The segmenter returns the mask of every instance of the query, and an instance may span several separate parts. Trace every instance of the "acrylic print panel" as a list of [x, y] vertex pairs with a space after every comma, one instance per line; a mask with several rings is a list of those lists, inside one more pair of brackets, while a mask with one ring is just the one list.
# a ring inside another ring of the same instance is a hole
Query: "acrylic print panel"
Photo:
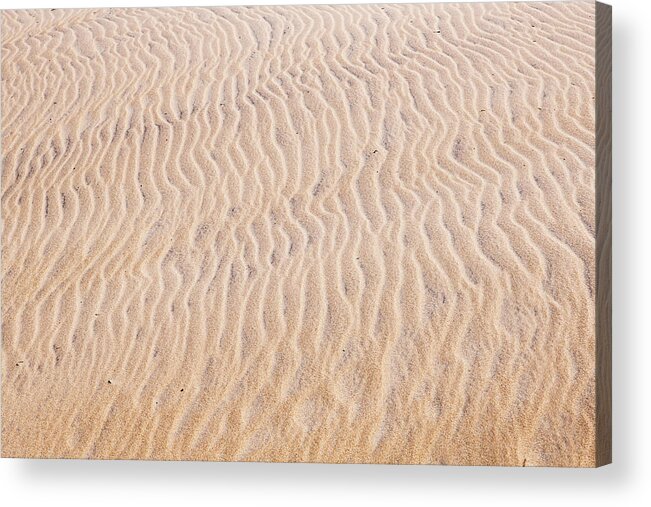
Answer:
[[508, 465], [595, 466], [610, 462], [610, 8], [590, 2], [576, 2], [58, 10], [6, 10], [2, 14], [2, 455], [7, 457]]

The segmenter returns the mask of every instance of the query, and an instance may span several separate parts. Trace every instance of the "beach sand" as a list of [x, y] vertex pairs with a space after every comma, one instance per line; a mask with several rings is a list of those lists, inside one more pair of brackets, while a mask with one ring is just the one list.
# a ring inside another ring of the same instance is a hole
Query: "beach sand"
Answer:
[[2, 456], [27, 457], [580, 466], [600, 465], [597, 318], [598, 271], [595, 39], [595, 3], [589, 2], [221, 8], [22, 10], [2, 12]]

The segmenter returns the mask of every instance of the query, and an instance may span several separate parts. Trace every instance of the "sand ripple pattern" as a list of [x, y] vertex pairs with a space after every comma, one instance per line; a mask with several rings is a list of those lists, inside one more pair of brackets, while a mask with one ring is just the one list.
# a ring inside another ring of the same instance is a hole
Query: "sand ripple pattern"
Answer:
[[595, 273], [594, 3], [449, 4], [167, 9], [22, 10], [2, 12], [2, 229], [3, 451], [4, 456], [590, 466], [594, 461], [594, 307]]

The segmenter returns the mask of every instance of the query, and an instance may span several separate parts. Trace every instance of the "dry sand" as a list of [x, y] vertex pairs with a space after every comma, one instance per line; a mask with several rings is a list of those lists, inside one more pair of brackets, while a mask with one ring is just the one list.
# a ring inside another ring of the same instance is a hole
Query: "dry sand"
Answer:
[[593, 466], [595, 462], [595, 4], [539, 3], [160, 9], [29, 10], [2, 12], [2, 456], [50, 457]]

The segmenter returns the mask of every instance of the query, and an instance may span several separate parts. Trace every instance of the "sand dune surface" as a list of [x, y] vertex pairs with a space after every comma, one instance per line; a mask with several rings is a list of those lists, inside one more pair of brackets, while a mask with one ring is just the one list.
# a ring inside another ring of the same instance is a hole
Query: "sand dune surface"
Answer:
[[594, 466], [595, 457], [595, 4], [583, 1], [553, 3], [371, 5], [295, 7], [26, 10], [2, 11], [2, 456], [148, 459]]

